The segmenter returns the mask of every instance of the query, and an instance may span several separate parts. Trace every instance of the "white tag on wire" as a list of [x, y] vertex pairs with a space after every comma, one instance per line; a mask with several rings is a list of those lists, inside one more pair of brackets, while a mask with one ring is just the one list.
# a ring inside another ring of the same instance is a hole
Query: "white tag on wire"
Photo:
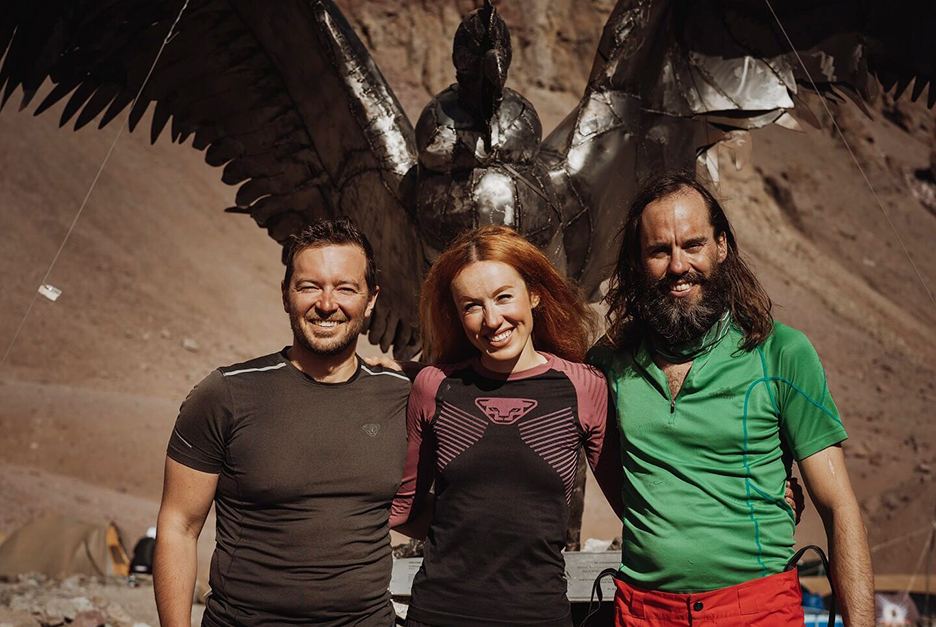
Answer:
[[42, 284], [38, 289], [39, 294], [54, 302], [62, 294], [61, 290], [49, 284]]

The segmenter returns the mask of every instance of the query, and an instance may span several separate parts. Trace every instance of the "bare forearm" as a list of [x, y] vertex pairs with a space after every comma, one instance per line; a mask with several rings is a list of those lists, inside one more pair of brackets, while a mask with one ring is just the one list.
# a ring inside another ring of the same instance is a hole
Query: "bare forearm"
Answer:
[[826, 526], [829, 542], [832, 579], [835, 585], [836, 598], [846, 627], [873, 627], [875, 623], [874, 602], [874, 586], [872, 568], [866, 530], [856, 503], [852, 508], [829, 515]]
[[846, 627], [873, 627], [875, 623], [874, 606], [874, 583], [866, 529], [849, 479], [841, 446], [836, 444], [799, 461], [799, 465], [808, 490], [825, 526], [830, 552], [832, 579], [835, 587], [836, 597]]
[[154, 556], [154, 588], [158, 613], [161, 627], [191, 627], [192, 602], [197, 572], [197, 538], [175, 530], [160, 529], [157, 535]]

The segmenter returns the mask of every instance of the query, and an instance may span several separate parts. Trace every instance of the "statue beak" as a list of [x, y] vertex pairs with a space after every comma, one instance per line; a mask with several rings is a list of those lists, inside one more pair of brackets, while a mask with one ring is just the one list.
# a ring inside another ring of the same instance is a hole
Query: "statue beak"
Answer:
[[499, 96], [506, 82], [507, 68], [501, 56], [496, 49], [486, 51], [482, 60], [482, 71], [485, 78], [494, 88], [494, 92]]

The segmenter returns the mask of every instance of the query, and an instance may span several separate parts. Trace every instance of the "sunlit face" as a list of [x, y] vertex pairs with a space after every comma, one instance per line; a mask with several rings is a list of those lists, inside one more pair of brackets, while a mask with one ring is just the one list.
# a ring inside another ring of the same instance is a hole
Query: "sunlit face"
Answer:
[[468, 339], [480, 351], [482, 366], [497, 372], [507, 372], [531, 367], [537, 363], [531, 337], [533, 329], [533, 309], [541, 302], [538, 295], [529, 293], [525, 281], [512, 266], [497, 261], [479, 261], [466, 266], [452, 281], [451, 288], [456, 308]]
[[662, 282], [661, 287], [670, 299], [699, 303], [703, 293], [700, 279], [707, 279], [728, 254], [724, 232], [716, 238], [704, 200], [700, 194], [693, 189], [668, 195], [648, 205], [642, 214], [640, 226], [642, 260], [649, 282]]
[[726, 234], [715, 235], [704, 200], [694, 189], [668, 195], [648, 205], [643, 212], [640, 225], [641, 253], [644, 275], [633, 287], [636, 314], [663, 338], [672, 343], [687, 341], [706, 331], [721, 317], [728, 306], [730, 290], [726, 274], [719, 270], [727, 255]]
[[284, 310], [289, 314], [295, 341], [313, 353], [321, 355], [335, 355], [347, 350], [352, 350], [362, 329], [374, 306], [378, 289], [369, 295], [366, 280], [366, 259], [364, 251], [357, 245], [327, 245], [301, 250], [293, 260], [293, 273], [289, 285], [283, 285]]

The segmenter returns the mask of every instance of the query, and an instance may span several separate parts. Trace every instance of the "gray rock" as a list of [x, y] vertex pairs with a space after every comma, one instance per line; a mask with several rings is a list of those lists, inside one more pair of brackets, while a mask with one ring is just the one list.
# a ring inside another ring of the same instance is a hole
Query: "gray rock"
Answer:
[[9, 609], [13, 612], [19, 612], [32, 614], [37, 613], [42, 610], [35, 603], [35, 599], [31, 595], [25, 594], [15, 594], [10, 598], [8, 605]]
[[94, 604], [87, 598], [83, 596], [73, 597], [70, 601], [74, 604], [77, 609], [79, 613], [89, 612], [95, 609]]
[[102, 612], [98, 610], [80, 612], [71, 623], [69, 627], [101, 627], [108, 624], [108, 617]]
[[893, 510], [897, 509], [900, 505], [900, 498], [896, 495], [892, 493], [890, 493], [883, 495], [882, 500], [883, 506], [889, 510]]
[[86, 583], [81, 575], [76, 574], [68, 577], [61, 581], [60, 586], [63, 590], [79, 591]]
[[[41, 616], [40, 621], [49, 625], [56, 625], [61, 624], [66, 621], [72, 621], [83, 610], [72, 599], [54, 598], [54, 597], [45, 601], [40, 613]], [[90, 606], [90, 602], [86, 599], [82, 600]]]
[[111, 624], [117, 623], [122, 624], [132, 624], [134, 621], [124, 609], [124, 608], [115, 603], [111, 603], [106, 606], [105, 611], [107, 615], [111, 620], [108, 622]]

